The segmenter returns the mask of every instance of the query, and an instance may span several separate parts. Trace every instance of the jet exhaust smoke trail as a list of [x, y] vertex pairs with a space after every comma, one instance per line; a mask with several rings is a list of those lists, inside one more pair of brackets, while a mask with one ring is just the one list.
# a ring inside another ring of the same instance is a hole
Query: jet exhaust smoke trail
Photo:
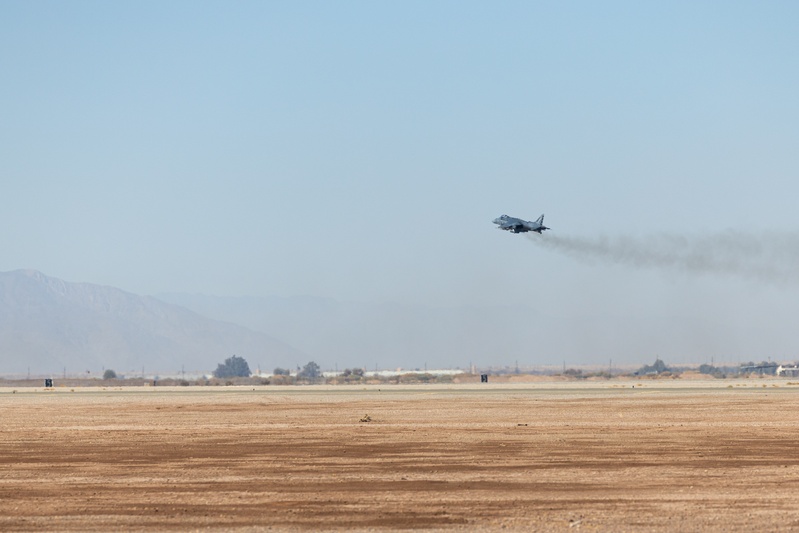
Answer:
[[657, 268], [704, 274], [723, 274], [774, 282], [799, 282], [799, 233], [774, 233], [766, 235], [756, 235], [728, 231], [716, 234], [704, 235], [659, 234], [641, 237], [625, 236], [600, 236], [592, 238], [551, 235], [537, 236], [527, 236], [538, 245], [588, 263], [602, 262], [626, 265], [638, 268]]

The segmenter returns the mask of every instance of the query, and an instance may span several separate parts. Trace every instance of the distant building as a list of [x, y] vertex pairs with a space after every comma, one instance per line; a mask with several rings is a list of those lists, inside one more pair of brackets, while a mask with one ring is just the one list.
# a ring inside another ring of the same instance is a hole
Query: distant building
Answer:
[[780, 365], [776, 370], [776, 375], [780, 376], [795, 377], [799, 377], [799, 366], [794, 365], [792, 366], [784, 366]]
[[776, 375], [778, 367], [777, 363], [768, 363], [770, 364], [751, 365], [741, 366], [739, 372], [743, 374], [755, 373], [763, 375]]

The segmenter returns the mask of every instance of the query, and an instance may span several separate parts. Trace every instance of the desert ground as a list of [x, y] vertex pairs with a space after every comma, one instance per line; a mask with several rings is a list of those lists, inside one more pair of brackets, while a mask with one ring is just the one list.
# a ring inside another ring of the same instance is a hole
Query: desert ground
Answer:
[[45, 388], [0, 389], [0, 531], [208, 530], [212, 531], [429, 530], [452, 531], [704, 531], [799, 530], [799, 382], [752, 380], [482, 384], [435, 386], [379, 386]]

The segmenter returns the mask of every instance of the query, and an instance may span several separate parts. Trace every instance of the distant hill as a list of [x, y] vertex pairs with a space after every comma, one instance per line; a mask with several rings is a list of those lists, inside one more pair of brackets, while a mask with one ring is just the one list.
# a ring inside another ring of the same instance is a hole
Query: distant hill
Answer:
[[265, 372], [277, 366], [290, 367], [307, 362], [309, 356], [268, 335], [237, 325], [207, 318], [178, 305], [164, 302], [152, 297], [135, 295], [115, 288], [85, 283], [72, 283], [50, 277], [32, 269], [0, 273], [0, 374], [31, 372], [35, 375], [87, 372], [101, 373], [102, 368], [113, 369], [119, 374], [161, 373], [210, 372], [222, 361], [234, 354], [245, 358], [254, 372], [259, 365]]

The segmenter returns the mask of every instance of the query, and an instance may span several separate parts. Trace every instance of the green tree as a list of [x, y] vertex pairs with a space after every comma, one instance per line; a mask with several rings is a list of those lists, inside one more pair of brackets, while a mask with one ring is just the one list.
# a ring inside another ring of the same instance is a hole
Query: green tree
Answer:
[[302, 370], [298, 373], [298, 377], [304, 379], [314, 380], [322, 376], [321, 371], [319, 365], [313, 361], [311, 361], [305, 365]]
[[583, 375], [583, 373], [581, 369], [577, 369], [569, 368], [570, 369], [566, 369], [563, 373], [564, 376], [568, 376], [580, 379], [584, 379], [588, 376]]
[[276, 367], [273, 372], [274, 375], [279, 376], [289, 376], [290, 374], [290, 370], [281, 368], [282, 367]]
[[245, 359], [244, 359], [235, 355], [227, 359], [226, 359], [224, 363], [218, 365], [217, 369], [213, 373], [214, 377], [218, 378], [239, 377], [249, 377], [251, 373], [249, 366]]
[[362, 368], [357, 368], [351, 369], [347, 368], [343, 371], [342, 378], [347, 382], [360, 381], [364, 376], [364, 372]]
[[637, 373], [638, 375], [653, 374], [660, 374], [664, 372], [671, 371], [664, 362], [657, 357], [653, 365], [644, 365]]
[[111, 369], [106, 369], [103, 375], [103, 380], [116, 379], [117, 375], [115, 371]]

